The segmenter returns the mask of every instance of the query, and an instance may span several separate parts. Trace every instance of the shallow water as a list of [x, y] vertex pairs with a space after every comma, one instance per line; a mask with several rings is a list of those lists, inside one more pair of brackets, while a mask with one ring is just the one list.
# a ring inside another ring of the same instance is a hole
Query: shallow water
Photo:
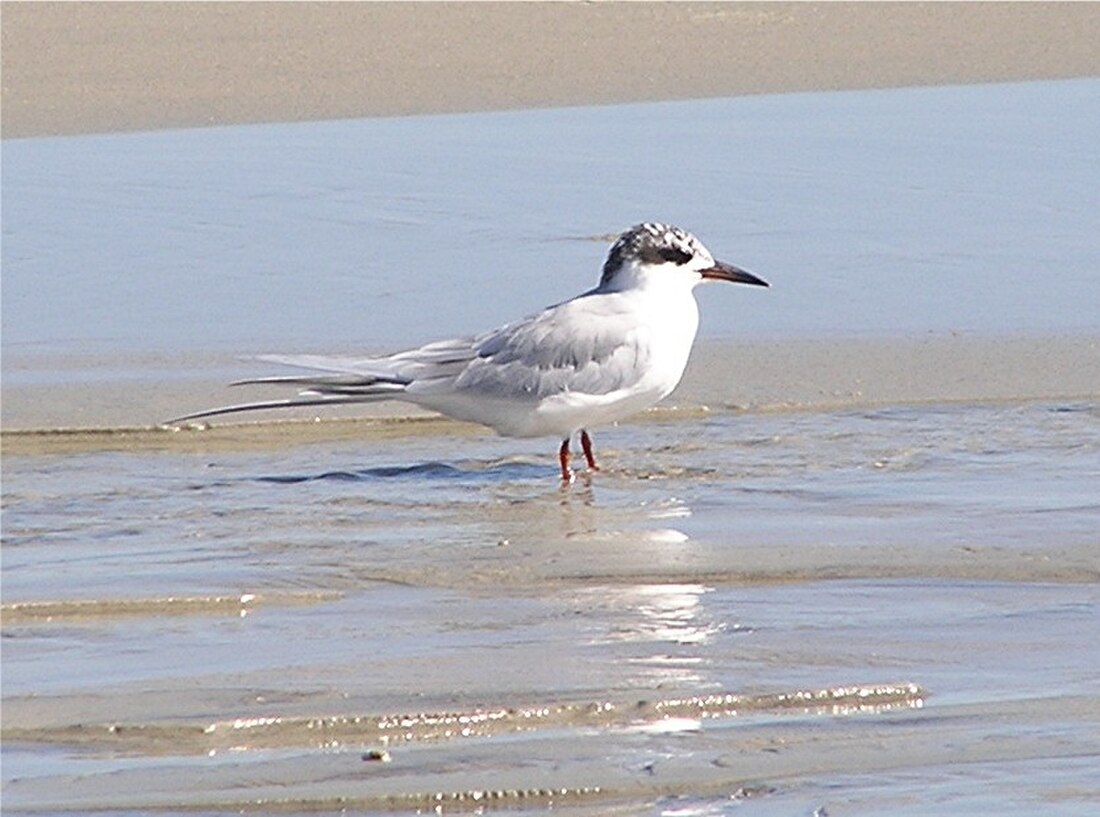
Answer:
[[3, 498], [3, 799], [6, 812], [284, 811], [545, 810], [597, 814], [1094, 814], [1099, 804], [1100, 658], [1091, 646], [1100, 623], [1100, 377], [1096, 117], [1100, 82], [1086, 81], [749, 98], [632, 106], [4, 141], [4, 428], [142, 425], [226, 398], [218, 383], [257, 372], [236, 353], [370, 350], [488, 327], [591, 286], [608, 233], [644, 218], [667, 218], [695, 229], [716, 253], [773, 281], [768, 292], [701, 291], [704, 341], [677, 401], [690, 409], [647, 415], [595, 434], [604, 470], [560, 490], [552, 441], [513, 441], [450, 423], [271, 424], [204, 431], [5, 434]]
[[[285, 800], [290, 811], [311, 811], [338, 796], [365, 810], [426, 807], [432, 799], [500, 790], [503, 805], [563, 806], [593, 813], [620, 807], [655, 814], [682, 807], [712, 813], [804, 803], [850, 805], [860, 814], [923, 801], [963, 814], [978, 800], [1007, 805], [1015, 797], [951, 773], [944, 744], [997, 779], [1018, 766], [1028, 769], [1027, 803], [1063, 790], [1063, 813], [1085, 813], [1096, 805], [1089, 767], [1072, 758], [1096, 755], [1100, 659], [1086, 645], [1100, 622], [1097, 482], [1100, 440], [1096, 406], [1025, 404], [766, 414], [719, 413], [623, 426], [600, 435], [606, 470], [563, 491], [556, 486], [554, 458], [536, 445], [477, 434], [414, 436], [208, 455], [103, 452], [80, 455], [10, 457], [5, 461], [4, 656], [6, 809], [236, 808], [245, 800]], [[360, 756], [384, 746], [394, 762], [373, 764]], [[819, 760], [821, 739], [836, 748], [827, 764]]]
[[4, 376], [17, 377], [24, 361], [38, 372], [156, 353], [171, 358], [158, 380], [204, 363], [189, 356], [226, 350], [237, 353], [375, 350], [483, 330], [594, 286], [609, 236], [641, 220], [669, 220], [694, 230], [718, 257], [747, 267], [772, 282], [770, 292], [708, 288], [701, 330], [704, 337], [809, 337], [954, 332], [1037, 334], [1096, 330], [1100, 159], [1093, 139], [1100, 80], [1068, 81], [753, 97], [570, 109], [234, 127], [132, 134], [10, 140], [4, 142]]
[[[104, 452], [62, 457], [10, 457], [5, 461], [5, 600], [88, 595], [116, 585], [121, 568], [143, 597], [249, 590], [258, 566], [270, 582], [270, 557], [285, 565], [288, 587], [317, 590], [343, 587], [349, 555], [369, 559], [375, 580], [400, 581], [409, 577], [463, 585], [486, 567], [457, 555], [500, 562], [517, 570], [528, 547], [656, 537], [657, 549], [675, 553], [688, 540], [693, 554], [710, 548], [826, 546], [857, 554], [861, 548], [897, 549], [966, 546], [1003, 549], [1075, 548], [1095, 543], [1099, 504], [1093, 489], [1100, 474], [1100, 426], [1096, 406], [1027, 404], [1004, 406], [934, 406], [852, 411], [742, 415], [715, 412], [695, 420], [652, 421], [610, 430], [596, 437], [607, 471], [563, 494], [557, 487], [555, 459], [539, 441], [515, 441], [484, 434], [368, 439], [358, 444], [314, 445], [253, 454], [163, 455]], [[181, 544], [188, 544], [186, 574], [173, 570]], [[635, 569], [660, 573], [667, 568], [642, 560]], [[408, 552], [410, 539], [422, 542], [416, 554]]]

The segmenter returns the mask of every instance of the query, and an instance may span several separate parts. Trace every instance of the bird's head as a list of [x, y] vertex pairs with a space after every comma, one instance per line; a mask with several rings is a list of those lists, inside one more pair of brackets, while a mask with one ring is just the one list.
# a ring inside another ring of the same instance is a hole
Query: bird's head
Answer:
[[642, 223], [631, 228], [622, 234], [611, 248], [604, 266], [600, 284], [601, 288], [629, 288], [661, 281], [679, 280], [691, 286], [704, 281], [715, 280], [763, 286], [769, 286], [765, 281], [735, 266], [716, 260], [706, 248], [694, 235], [677, 227], [656, 223]]

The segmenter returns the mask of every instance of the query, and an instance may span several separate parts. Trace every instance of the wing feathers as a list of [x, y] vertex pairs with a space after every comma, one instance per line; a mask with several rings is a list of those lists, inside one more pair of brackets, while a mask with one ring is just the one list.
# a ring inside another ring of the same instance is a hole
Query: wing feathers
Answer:
[[634, 388], [649, 365], [651, 337], [638, 323], [635, 308], [621, 293], [591, 292], [480, 336], [441, 341], [385, 357], [362, 358], [309, 355], [263, 355], [260, 360], [312, 370], [321, 373], [248, 379], [238, 383], [294, 386], [302, 390], [298, 397], [226, 406], [176, 418], [169, 423], [253, 410], [358, 403], [397, 398], [453, 414], [452, 409], [471, 419], [469, 407], [484, 399], [488, 404], [513, 402], [513, 412], [535, 411], [534, 405], [543, 399], [570, 392], [598, 397]]
[[367, 387], [377, 384], [407, 385], [411, 381], [404, 379], [369, 375], [365, 376], [353, 375], [333, 375], [329, 376], [277, 376], [258, 378], [252, 378], [236, 381], [229, 385], [233, 386], [265, 384], [312, 386], [339, 388]]
[[308, 396], [304, 394], [296, 397], [278, 400], [264, 401], [232, 405], [202, 411], [167, 420], [162, 425], [170, 426], [202, 418], [256, 410], [335, 405], [373, 402], [388, 398], [388, 394], [328, 395]]

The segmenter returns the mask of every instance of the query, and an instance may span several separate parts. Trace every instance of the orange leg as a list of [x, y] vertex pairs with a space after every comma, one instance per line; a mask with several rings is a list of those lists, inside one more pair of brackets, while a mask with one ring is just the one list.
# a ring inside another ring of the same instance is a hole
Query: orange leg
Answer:
[[574, 478], [574, 473], [570, 467], [570, 461], [571, 457], [570, 448], [570, 439], [566, 438], [562, 443], [559, 452], [559, 459], [561, 470], [561, 476], [563, 484], [569, 484], [573, 482]]
[[582, 430], [580, 436], [582, 447], [587, 463], [588, 469], [594, 471], [601, 470], [595, 460], [591, 438], [586, 430]]

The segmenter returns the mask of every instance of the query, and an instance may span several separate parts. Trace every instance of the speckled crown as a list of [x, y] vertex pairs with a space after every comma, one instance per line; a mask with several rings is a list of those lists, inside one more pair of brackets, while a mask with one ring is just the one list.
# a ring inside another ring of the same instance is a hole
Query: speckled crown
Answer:
[[606, 283], [626, 263], [633, 261], [654, 265], [664, 263], [683, 264], [700, 255], [709, 258], [709, 253], [699, 240], [689, 232], [675, 226], [648, 222], [636, 225], [622, 234], [611, 248], [603, 267], [601, 284]]

